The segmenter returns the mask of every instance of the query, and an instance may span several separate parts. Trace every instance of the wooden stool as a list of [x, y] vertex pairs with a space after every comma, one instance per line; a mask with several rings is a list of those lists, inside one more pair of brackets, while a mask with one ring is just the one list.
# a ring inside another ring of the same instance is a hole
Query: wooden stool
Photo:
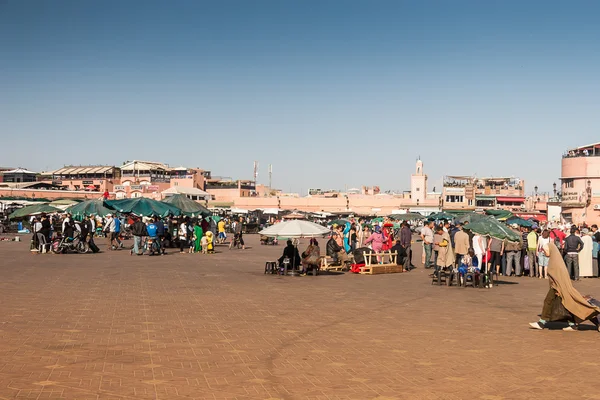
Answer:
[[467, 272], [464, 276], [464, 281], [462, 286], [466, 288], [467, 286], [471, 286], [474, 288], [476, 287], [475, 280], [475, 273], [473, 272]]
[[277, 264], [276, 262], [267, 262], [266, 261], [264, 274], [277, 274], [278, 271]]
[[438, 286], [442, 286], [442, 282], [446, 284], [447, 284], [448, 276], [446, 272], [441, 270], [435, 271], [434, 270], [432, 281], [432, 285], [437, 282]]

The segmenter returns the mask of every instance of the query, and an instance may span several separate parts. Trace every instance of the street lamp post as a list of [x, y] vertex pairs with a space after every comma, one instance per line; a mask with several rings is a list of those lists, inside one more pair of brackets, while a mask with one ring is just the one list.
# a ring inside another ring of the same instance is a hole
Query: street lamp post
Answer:
[[591, 180], [588, 180], [587, 182], [587, 186], [586, 191], [587, 196], [586, 203], [588, 207], [591, 203], [592, 192], [591, 187]]
[[557, 185], [555, 181], [553, 184], [553, 188], [554, 198], [558, 197], [557, 196], [557, 188], [556, 190]]

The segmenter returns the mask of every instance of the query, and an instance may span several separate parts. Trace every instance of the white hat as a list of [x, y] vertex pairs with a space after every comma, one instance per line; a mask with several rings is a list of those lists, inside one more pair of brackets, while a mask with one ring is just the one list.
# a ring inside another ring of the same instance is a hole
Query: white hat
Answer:
[[106, 217], [112, 217], [112, 214], [108, 213], [110, 214], [106, 214]]

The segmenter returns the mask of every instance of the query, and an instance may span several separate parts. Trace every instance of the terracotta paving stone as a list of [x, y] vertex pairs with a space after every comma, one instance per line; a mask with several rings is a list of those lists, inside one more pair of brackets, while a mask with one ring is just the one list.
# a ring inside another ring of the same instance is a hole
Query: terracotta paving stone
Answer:
[[[264, 262], [277, 259], [284, 246], [259, 246], [257, 236], [247, 236], [251, 248], [245, 251], [221, 248], [213, 255], [170, 254], [163, 257], [130, 257], [128, 251], [105, 252], [95, 255], [32, 255], [26, 242], [0, 242], [0, 399], [305, 399], [309, 400], [334, 399], [533, 399], [562, 393], [565, 398], [599, 398], [596, 381], [599, 366], [600, 335], [589, 326], [585, 331], [567, 333], [559, 330], [531, 331], [526, 324], [537, 319], [547, 288], [547, 281], [525, 278], [504, 278], [502, 284], [492, 290], [432, 286], [423, 268], [404, 274], [362, 276], [346, 273], [301, 277], [282, 277], [263, 274]], [[575, 284], [583, 294], [600, 294], [600, 280], [589, 279]]]

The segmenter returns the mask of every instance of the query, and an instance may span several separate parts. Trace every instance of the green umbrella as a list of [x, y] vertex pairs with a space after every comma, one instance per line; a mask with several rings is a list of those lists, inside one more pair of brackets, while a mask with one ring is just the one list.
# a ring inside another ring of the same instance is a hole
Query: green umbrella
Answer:
[[88, 200], [77, 204], [70, 207], [65, 210], [72, 214], [75, 219], [80, 220], [90, 215], [95, 215], [103, 217], [110, 213], [115, 212], [105, 206], [104, 201], [105, 200], [99, 199], [95, 200]]
[[489, 209], [491, 210], [486, 210], [486, 214], [490, 215], [494, 217], [499, 220], [506, 219], [512, 217], [513, 215], [510, 211], [504, 210], [499, 210]]
[[455, 218], [460, 222], [465, 223], [470, 223], [475, 222], [481, 219], [488, 218], [490, 217], [484, 215], [472, 212], [471, 212], [459, 216]]
[[182, 214], [187, 216], [194, 217], [200, 217], [198, 216], [206, 217], [211, 215], [212, 213], [207, 209], [195, 201], [190, 199], [184, 195], [180, 194], [176, 194], [162, 200], [163, 203], [169, 204], [176, 207], [181, 210]]
[[408, 212], [410, 213], [400, 214], [394, 214], [390, 215], [390, 218], [396, 220], [408, 221], [411, 220], [419, 220], [424, 219], [426, 218], [422, 215], [418, 213]]
[[337, 219], [330, 222], [329, 221], [329, 225], [345, 225], [345, 224], [350, 222], [349, 220], [345, 219]]
[[23, 218], [24, 217], [34, 215], [38, 215], [44, 213], [49, 213], [64, 212], [60, 209], [46, 204], [33, 204], [35, 205], [30, 205], [19, 209], [15, 211], [9, 215], [9, 219]]
[[173, 205], [151, 199], [140, 197], [136, 198], [110, 201], [105, 201], [106, 206], [121, 213], [132, 213], [138, 216], [154, 216], [165, 217], [170, 215], [181, 216], [181, 210]]
[[221, 219], [221, 217], [217, 215], [213, 215], [212, 218], [214, 221], [218, 223]]
[[533, 226], [533, 222], [528, 220], [523, 219], [519, 217], [512, 217], [506, 220], [506, 224], [509, 225], [515, 224], [522, 227], [531, 227]]
[[511, 241], [518, 241], [521, 237], [519, 233], [513, 231], [509, 227], [490, 217], [486, 217], [465, 225], [463, 229], [472, 231], [473, 233], [477, 233], [481, 235], [488, 235], [502, 240], [507, 239]]
[[376, 217], [371, 220], [372, 223], [380, 223], [384, 221], [384, 218], [382, 217]]
[[426, 219], [431, 220], [452, 220], [456, 217], [454, 215], [444, 212], [439, 212], [431, 215]]

